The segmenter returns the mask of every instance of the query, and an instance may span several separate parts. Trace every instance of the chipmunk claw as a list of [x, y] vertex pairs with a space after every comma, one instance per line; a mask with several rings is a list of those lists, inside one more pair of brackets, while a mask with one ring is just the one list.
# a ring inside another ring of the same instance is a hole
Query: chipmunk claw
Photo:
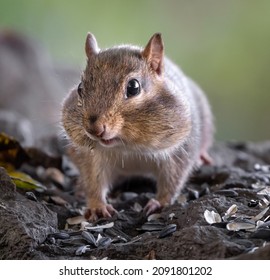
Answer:
[[158, 200], [151, 198], [153, 199], [150, 199], [144, 208], [144, 210], [143, 210], [146, 214], [147, 216], [161, 209], [162, 207], [162, 206]]
[[92, 221], [92, 222], [97, 221], [97, 219], [101, 217], [105, 218], [109, 218], [112, 217], [113, 214], [117, 212], [112, 205], [108, 204], [101, 204], [103, 205], [98, 205], [94, 207], [90, 207], [85, 211], [84, 216], [87, 220]]

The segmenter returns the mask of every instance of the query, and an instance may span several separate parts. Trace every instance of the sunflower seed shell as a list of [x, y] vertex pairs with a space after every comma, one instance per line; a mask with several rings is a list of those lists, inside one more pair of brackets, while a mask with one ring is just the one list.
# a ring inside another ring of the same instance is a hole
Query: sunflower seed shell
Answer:
[[254, 230], [255, 228], [255, 224], [242, 222], [230, 222], [232, 223], [228, 223], [226, 227], [229, 231], [233, 231], [246, 230]]
[[80, 246], [76, 251], [75, 254], [78, 256], [83, 254], [87, 252], [88, 251], [90, 251], [90, 249], [89, 245], [82, 245], [84, 246]]
[[81, 234], [84, 239], [91, 244], [97, 247], [97, 245], [95, 237], [93, 236], [94, 235], [86, 231], [83, 231]]
[[222, 222], [221, 216], [219, 214], [212, 210], [213, 211], [205, 210], [204, 214], [205, 220], [206, 220], [208, 224], [218, 223]]
[[170, 224], [168, 225], [160, 232], [158, 237], [161, 238], [163, 238], [171, 234], [176, 231], [177, 225], [175, 224]]

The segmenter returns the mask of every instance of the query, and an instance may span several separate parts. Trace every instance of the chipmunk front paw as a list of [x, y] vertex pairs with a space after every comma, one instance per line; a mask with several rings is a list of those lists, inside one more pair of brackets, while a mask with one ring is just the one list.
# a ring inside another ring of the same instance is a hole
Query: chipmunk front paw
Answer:
[[162, 206], [159, 201], [153, 198], [151, 199], [150, 199], [144, 208], [144, 212], [145, 212], [147, 216], [161, 209], [162, 207]]
[[88, 208], [85, 212], [84, 216], [87, 220], [91, 221], [95, 221], [99, 218], [103, 217], [106, 218], [110, 218], [113, 214], [117, 212], [112, 205], [108, 204], [98, 204]]

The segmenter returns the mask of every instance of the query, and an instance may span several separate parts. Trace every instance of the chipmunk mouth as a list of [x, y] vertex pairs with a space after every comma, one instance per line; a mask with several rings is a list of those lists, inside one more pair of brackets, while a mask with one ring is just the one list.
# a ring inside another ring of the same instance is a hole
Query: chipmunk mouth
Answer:
[[116, 137], [115, 138], [107, 139], [100, 139], [100, 144], [105, 147], [113, 147], [119, 144], [120, 142], [121, 144], [121, 142], [120, 138]]
[[118, 145], [122, 143], [123, 142], [119, 137], [115, 137], [108, 139], [98, 138], [93, 136], [88, 132], [85, 130], [86, 135], [91, 139], [98, 142], [101, 146], [106, 147], [113, 147]]

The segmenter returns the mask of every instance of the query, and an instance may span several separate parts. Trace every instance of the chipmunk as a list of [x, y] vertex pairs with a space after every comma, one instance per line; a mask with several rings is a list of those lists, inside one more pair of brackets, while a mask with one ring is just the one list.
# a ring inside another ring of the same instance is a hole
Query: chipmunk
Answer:
[[213, 141], [213, 118], [209, 104], [202, 90], [172, 62], [164, 56], [164, 44], [160, 33], [154, 34], [144, 48], [128, 45], [122, 45], [106, 49], [100, 50], [93, 34], [88, 33], [85, 45], [85, 50], [87, 57], [87, 65], [82, 74], [81, 81], [70, 93], [63, 102], [62, 117], [62, 123], [73, 148], [72, 156], [79, 169], [81, 182], [86, 191], [88, 208], [84, 216], [90, 220], [96, 220], [99, 216], [110, 217], [116, 210], [106, 200], [107, 193], [119, 178], [135, 175], [154, 177], [157, 183], [157, 191], [156, 198], [149, 200], [144, 209], [147, 215], [165, 206], [173, 203], [179, 194], [192, 170], [203, 163], [210, 164], [212, 159], [207, 152]]

